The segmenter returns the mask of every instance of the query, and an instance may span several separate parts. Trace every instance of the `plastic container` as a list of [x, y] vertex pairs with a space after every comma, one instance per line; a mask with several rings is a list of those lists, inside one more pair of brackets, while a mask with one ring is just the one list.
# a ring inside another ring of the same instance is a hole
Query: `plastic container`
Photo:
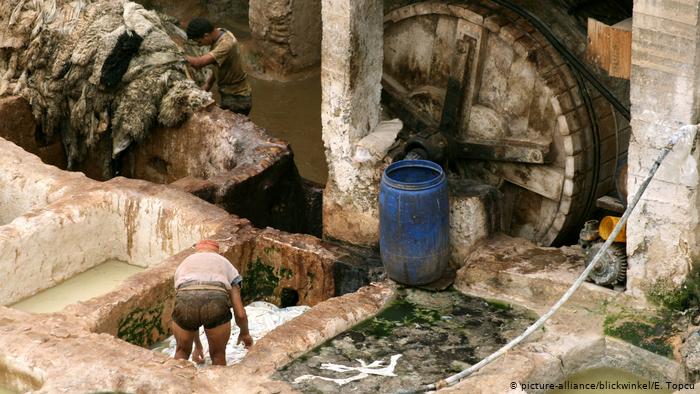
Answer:
[[[619, 217], [609, 216], [605, 216], [600, 222], [599, 230], [599, 234], [602, 239], [607, 240], [610, 235], [620, 219]], [[625, 224], [613, 242], [626, 242], [626, 226]]]
[[379, 199], [380, 221], [380, 254], [388, 276], [397, 282], [408, 285], [421, 285], [430, 283], [440, 278], [447, 267], [449, 259], [449, 208], [448, 189], [444, 172], [438, 164], [424, 160], [404, 160], [391, 164], [385, 171], [381, 179]]

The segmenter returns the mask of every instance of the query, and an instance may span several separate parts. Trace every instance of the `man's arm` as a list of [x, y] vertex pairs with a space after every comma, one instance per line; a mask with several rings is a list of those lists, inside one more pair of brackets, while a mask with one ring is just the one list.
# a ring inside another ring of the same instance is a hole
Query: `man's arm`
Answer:
[[214, 73], [210, 73], [208, 76], [206, 81], [203, 87], [202, 88], [203, 90], [208, 91], [212, 88], [215, 77], [214, 78]]
[[240, 330], [237, 344], [243, 342], [246, 348], [248, 348], [253, 345], [253, 340], [249, 333], [247, 315], [243, 305], [238, 285], [233, 285], [231, 288], [230, 293], [234, 314], [235, 321]]
[[216, 63], [214, 56], [212, 56], [210, 52], [206, 54], [198, 57], [186, 56], [187, 62], [193, 67], [197, 69], [204, 67], [208, 65]]

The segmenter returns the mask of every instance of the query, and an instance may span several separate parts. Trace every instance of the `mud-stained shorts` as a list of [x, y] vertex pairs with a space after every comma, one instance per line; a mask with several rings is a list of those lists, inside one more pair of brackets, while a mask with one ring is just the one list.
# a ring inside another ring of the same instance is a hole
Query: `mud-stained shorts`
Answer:
[[252, 107], [252, 98], [250, 94], [236, 95], [221, 94], [221, 102], [220, 107], [229, 110], [233, 112], [242, 114], [247, 116], [250, 112]]
[[[232, 318], [231, 309], [231, 304], [229, 292], [224, 285], [218, 282], [187, 282], [178, 287], [175, 298], [175, 304], [172, 316], [173, 320], [182, 328], [189, 331], [197, 331], [201, 325], [206, 329], [214, 328], [231, 320]], [[187, 290], [188, 287], [201, 287], [202, 285], [219, 287], [222, 290], [214, 289], [205, 289]]]

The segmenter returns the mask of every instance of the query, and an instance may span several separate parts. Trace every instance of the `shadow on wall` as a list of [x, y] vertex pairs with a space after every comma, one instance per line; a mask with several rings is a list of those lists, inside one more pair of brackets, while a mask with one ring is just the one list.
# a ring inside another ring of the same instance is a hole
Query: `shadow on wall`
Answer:
[[53, 165], [62, 169], [66, 169], [67, 161], [64, 149], [59, 138], [48, 139], [41, 131], [39, 126], [36, 122], [29, 104], [25, 99], [18, 97], [5, 97], [0, 99], [0, 132], [0, 137], [13, 142], [29, 152], [38, 156], [47, 164]]

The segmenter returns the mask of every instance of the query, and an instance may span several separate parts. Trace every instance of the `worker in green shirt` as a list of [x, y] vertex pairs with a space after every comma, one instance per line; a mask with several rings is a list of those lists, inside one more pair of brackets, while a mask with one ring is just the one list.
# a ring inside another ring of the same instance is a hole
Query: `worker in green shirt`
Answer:
[[203, 46], [210, 46], [210, 53], [197, 57], [187, 56], [186, 59], [191, 66], [197, 69], [214, 64], [214, 71], [203, 87], [208, 92], [216, 80], [221, 97], [220, 107], [242, 114], [248, 115], [252, 107], [251, 90], [246, 74], [242, 68], [238, 41], [232, 33], [222, 28], [215, 28], [206, 18], [194, 18], [188, 25], [186, 30], [188, 38]]

